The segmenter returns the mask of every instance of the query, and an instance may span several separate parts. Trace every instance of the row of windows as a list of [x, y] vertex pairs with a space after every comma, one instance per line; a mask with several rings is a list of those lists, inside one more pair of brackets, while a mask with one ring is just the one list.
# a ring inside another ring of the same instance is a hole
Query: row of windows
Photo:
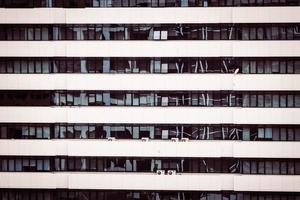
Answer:
[[0, 91], [0, 105], [3, 106], [191, 106], [214, 107], [271, 107], [275, 108], [296, 107], [300, 107], [300, 95], [296, 92], [284, 92], [280, 91], [276, 92], [263, 92], [221, 91], [216, 92], [214, 91], [209, 92], [203, 91], [194, 92], [180, 91], [175, 92], [171, 91], [158, 91], [154, 92], [148, 91], [137, 91], [133, 92], [129, 91], [49, 91], [29, 91], [23, 90], [21, 91]]
[[82, 40], [300, 40], [300, 24], [266, 24], [260, 23], [262, 24], [154, 24], [113, 24], [105, 25], [101, 24], [77, 25], [68, 24], [54, 25], [0, 25], [0, 40]]
[[0, 139], [107, 139], [111, 137], [118, 139], [139, 139], [143, 138], [169, 140], [173, 138], [187, 138], [193, 140], [232, 140], [255, 141], [300, 141], [300, 128], [297, 126], [267, 126], [231, 125], [150, 125], [144, 125], [132, 124], [120, 125], [98, 124], [0, 124]]
[[132, 191], [117, 190], [119, 191], [111, 190], [75, 190], [57, 189], [53, 190], [41, 189], [0, 189], [0, 200], [124, 200], [128, 199], [132, 200], [136, 199], [147, 200], [178, 200], [182, 199], [187, 200], [299, 200], [300, 194], [291, 192], [287, 193], [273, 192], [234, 192], [232, 191], [220, 192], [208, 191], [210, 192], [200, 191], [195, 192], [193, 191]]
[[300, 62], [299, 58], [110, 58], [106, 57], [104, 58], [4, 58], [0, 59], [0, 73], [15, 73], [19, 74], [36, 73], [222, 73], [265, 74], [300, 74]]
[[73, 8], [96, 7], [213, 7], [236, 6], [299, 6], [300, 4], [298, 0], [0, 0], [0, 7], [13, 8], [22, 8], [45, 7], [56, 7]]
[[283, 175], [300, 175], [300, 161], [296, 160], [282, 159], [257, 159], [221, 158], [148, 158], [106, 157], [0, 157], [0, 169], [4, 172], [38, 172], [42, 171], [46, 172], [55, 171], [80, 171], [115, 172], [157, 172], [157, 170], [166, 170], [164, 171], [173, 170], [181, 173], [229, 173], [252, 174]]

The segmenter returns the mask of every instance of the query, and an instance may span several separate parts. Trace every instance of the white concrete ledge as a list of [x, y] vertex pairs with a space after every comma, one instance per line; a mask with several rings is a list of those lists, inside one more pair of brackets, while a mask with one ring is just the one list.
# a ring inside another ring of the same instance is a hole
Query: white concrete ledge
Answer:
[[70, 189], [78, 189], [129, 190], [174, 190], [197, 191], [221, 191], [225, 190], [242, 191], [257, 191], [274, 192], [278, 191], [285, 192], [300, 192], [300, 184], [299, 180], [300, 176], [276, 175], [248, 175], [226, 174], [187, 174], [189, 173], [174, 175], [159, 175], [152, 173], [111, 173], [107, 172], [101, 173], [86, 173], [82, 172], [78, 173], [71, 172], [67, 173], [16, 173], [2, 172], [0, 175], [0, 179], [5, 181], [0, 181], [0, 188], [24, 188], [47, 189], [65, 188]]
[[118, 106], [114, 107], [104, 106], [93, 107], [95, 106], [75, 107], [0, 107], [0, 122], [5, 123], [100, 123], [149, 124], [283, 124], [295, 125], [300, 124], [300, 108], [251, 108], [229, 107], [135, 107], [131, 106], [125, 107]]
[[191, 8], [178, 7], [176, 8], [85, 8], [81, 9], [79, 8], [73, 9], [55, 8], [13, 9], [0, 8], [0, 24], [13, 24], [17, 23], [22, 24], [44, 24], [59, 23], [76, 24], [99, 23], [122, 24], [133, 23], [218, 23], [298, 23], [300, 20], [299, 11], [300, 11], [299, 7], [231, 7]]
[[130, 41], [120, 41], [114, 40], [116, 41], [0, 41], [0, 57], [85, 57], [295, 57], [300, 56], [300, 40], [278, 41], [230, 41], [221, 40], [203, 41], [199, 40], [193, 41]]
[[207, 91], [212, 90], [219, 91], [221, 90], [232, 91], [300, 91], [300, 75], [290, 74], [259, 74], [255, 75], [247, 74], [172, 74], [8, 74], [0, 74], [0, 90], [128, 90], [153, 91], [157, 90], [176, 91], [202, 91], [200, 90]]
[[213, 157], [217, 158], [221, 157], [242, 158], [300, 158], [300, 153], [298, 150], [300, 142], [274, 142], [276, 141], [268, 142], [258, 141], [254, 142], [248, 141], [212, 141], [203, 140], [184, 142], [176, 142], [157, 140], [151, 140], [148, 142], [143, 142], [140, 140], [123, 140], [109, 141], [105, 139], [86, 140], [82, 139], [70, 140], [66, 139], [48, 140], [10, 140], [12, 139], [4, 140], [0, 140], [0, 155], [5, 156], [83, 156], [116, 157], [168, 157], [179, 158], [183, 157], [187, 158], [208, 157]]

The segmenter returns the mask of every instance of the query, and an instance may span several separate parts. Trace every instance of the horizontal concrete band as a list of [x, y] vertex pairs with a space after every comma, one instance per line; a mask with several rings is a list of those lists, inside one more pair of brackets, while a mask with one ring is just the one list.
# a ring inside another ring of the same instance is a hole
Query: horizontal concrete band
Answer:
[[297, 150], [300, 144], [300, 142], [265, 142], [261, 141], [257, 142], [243, 141], [207, 141], [203, 140], [183, 142], [181, 141], [176, 142], [157, 140], [152, 140], [145, 142], [141, 140], [123, 140], [109, 141], [105, 139], [85, 140], [84, 139], [70, 140], [61, 139], [57, 140], [0, 140], [0, 155], [7, 156], [83, 156], [116, 157], [172, 157], [177, 158], [184, 157], [188, 158], [205, 157], [214, 157], [251, 158], [300, 158], [300, 152]]
[[9, 173], [0, 173], [0, 179], [5, 181], [0, 181], [0, 188], [28, 188], [51, 189], [61, 188], [76, 189], [102, 189], [125, 190], [174, 190], [197, 191], [220, 191], [224, 190], [243, 191], [265, 191], [274, 192], [278, 191], [285, 192], [300, 192], [300, 184], [299, 180], [300, 176], [272, 175], [246, 175], [224, 174], [189, 174], [167, 175], [158, 175], [154, 173], [111, 173], [107, 172], [101, 173], [73, 173], [75, 172], [67, 173]]
[[150, 124], [283, 124], [281, 125], [288, 124], [295, 125], [300, 124], [300, 108], [252, 108], [230, 107], [124, 107], [86, 106], [84, 107], [0, 107], [0, 122], [5, 123], [99, 123]]
[[300, 21], [300, 15], [299, 17], [300, 7], [234, 7], [188, 8], [180, 8], [84, 8], [82, 9], [78, 8], [74, 9], [54, 8], [15, 9], [0, 9], [0, 23], [34, 24], [37, 23], [41, 24], [64, 23], [76, 24], [95, 23], [114, 23], [118, 24], [137, 23], [214, 23], [296, 23]]
[[300, 56], [300, 41], [223, 41], [201, 41], [196, 41], [0, 41], [0, 57], [52, 57], [56, 56], [69, 57], [295, 57]]
[[281, 75], [263, 74], [254, 75], [250, 74], [8, 74], [0, 74], [0, 90], [128, 90], [153, 91], [157, 90], [176, 91], [181, 91], [185, 90], [190, 91], [204, 91], [213, 90], [217, 91], [221, 90], [232, 91], [300, 91], [300, 75], [285, 74]]

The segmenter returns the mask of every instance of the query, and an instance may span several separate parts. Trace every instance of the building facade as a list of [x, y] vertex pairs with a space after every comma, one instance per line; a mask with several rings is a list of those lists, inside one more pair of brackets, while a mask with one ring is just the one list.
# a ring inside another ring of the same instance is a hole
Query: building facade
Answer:
[[184, 200], [300, 200], [300, 6], [300, 0], [64, 0], [0, 0], [0, 200], [99, 200], [130, 199], [165, 200], [169, 199]]

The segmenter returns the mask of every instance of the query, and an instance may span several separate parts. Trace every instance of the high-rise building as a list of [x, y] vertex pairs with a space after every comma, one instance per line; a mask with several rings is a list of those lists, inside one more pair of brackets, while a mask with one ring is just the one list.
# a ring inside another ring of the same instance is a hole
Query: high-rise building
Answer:
[[300, 0], [0, 0], [0, 200], [118, 200], [126, 199], [169, 200], [300, 200]]

